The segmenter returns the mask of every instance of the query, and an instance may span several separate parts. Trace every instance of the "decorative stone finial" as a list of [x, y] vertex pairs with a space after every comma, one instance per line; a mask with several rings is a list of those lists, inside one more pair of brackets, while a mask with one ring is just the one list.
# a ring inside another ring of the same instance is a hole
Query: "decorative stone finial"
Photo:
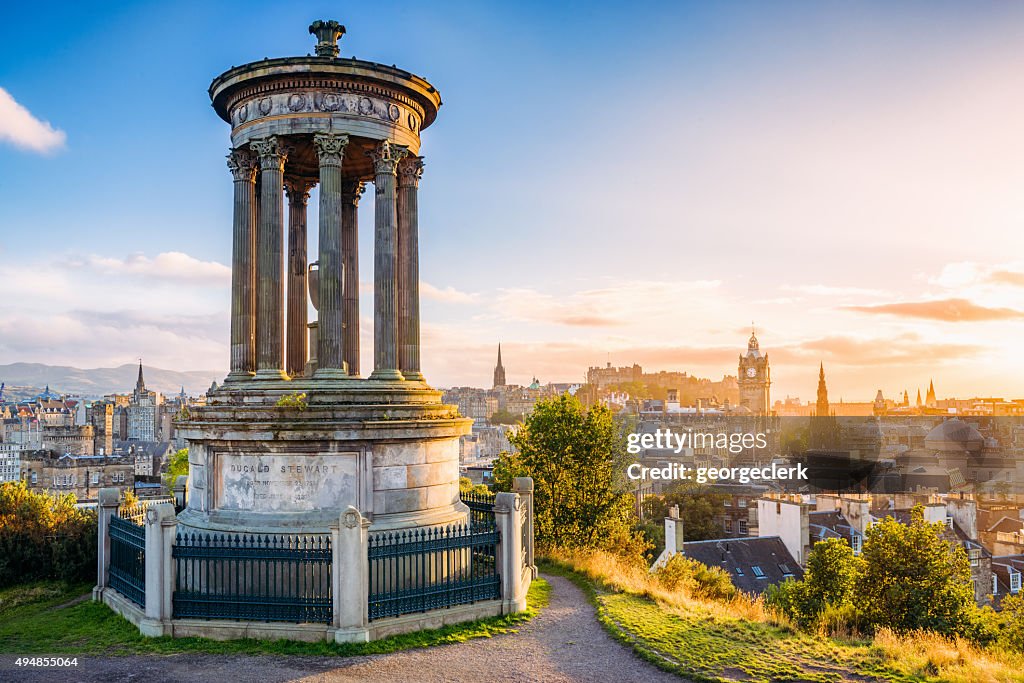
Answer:
[[318, 42], [315, 48], [316, 55], [320, 56], [336, 58], [339, 54], [339, 48], [337, 44], [341, 36], [345, 34], [346, 30], [344, 26], [333, 20], [326, 21], [318, 20], [312, 23], [309, 27], [309, 34], [316, 35]]

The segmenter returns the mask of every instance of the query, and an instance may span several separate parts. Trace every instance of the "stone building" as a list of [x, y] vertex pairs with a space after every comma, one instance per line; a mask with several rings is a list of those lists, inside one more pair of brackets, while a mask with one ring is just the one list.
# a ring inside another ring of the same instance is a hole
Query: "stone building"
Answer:
[[748, 342], [747, 353], [739, 355], [738, 372], [739, 405], [757, 416], [769, 413], [771, 408], [770, 391], [771, 382], [769, 361], [767, 352], [762, 355], [756, 335], [753, 330]]
[[147, 389], [144, 380], [142, 363], [140, 361], [136, 387], [133, 392], [127, 408], [127, 439], [134, 441], [159, 441], [160, 410], [162, 403], [162, 396], [158, 393]]
[[21, 478], [26, 481], [31, 489], [41, 490], [57, 494], [73, 493], [79, 501], [95, 500], [100, 488], [115, 487], [124, 490], [132, 490], [134, 483], [134, 468], [132, 460], [126, 457], [90, 455], [65, 455], [55, 456], [46, 450], [22, 455], [21, 464]]

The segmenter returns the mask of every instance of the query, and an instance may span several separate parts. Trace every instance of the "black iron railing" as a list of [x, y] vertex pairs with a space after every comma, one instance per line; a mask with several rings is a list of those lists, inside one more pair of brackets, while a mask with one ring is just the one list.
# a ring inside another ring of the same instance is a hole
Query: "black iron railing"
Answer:
[[113, 515], [110, 519], [109, 533], [110, 549], [109, 585], [119, 593], [138, 605], [145, 607], [145, 528], [129, 519]]
[[172, 551], [176, 572], [173, 612], [175, 618], [223, 619], [304, 623], [331, 623], [333, 619], [332, 586], [332, 554], [330, 537], [325, 535], [308, 536], [212, 534], [177, 534]]
[[373, 534], [369, 540], [369, 620], [378, 619], [501, 598], [501, 586], [497, 563], [499, 533], [492, 521], [488, 527], [475, 527], [468, 525], [428, 528]]
[[464, 492], [460, 494], [460, 500], [470, 508], [470, 519], [471, 525], [475, 528], [495, 526], [494, 510], [495, 498], [495, 494], [484, 494]]

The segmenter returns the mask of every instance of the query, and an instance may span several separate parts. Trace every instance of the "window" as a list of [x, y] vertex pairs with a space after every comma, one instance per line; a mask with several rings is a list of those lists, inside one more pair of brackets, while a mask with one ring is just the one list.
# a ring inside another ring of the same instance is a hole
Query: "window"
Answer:
[[744, 573], [742, 567], [738, 566], [735, 568], [735, 572], [737, 576], [744, 576]]
[[793, 576], [793, 574], [787, 563], [780, 563], [778, 567], [785, 577]]
[[853, 552], [854, 556], [859, 556], [861, 552], [862, 548], [862, 537], [858, 534], [854, 533], [851, 537], [851, 545]]
[[998, 595], [998, 576], [993, 573], [992, 580], [992, 596]]
[[1014, 569], [1010, 569], [1010, 593], [1015, 594], [1019, 592], [1021, 588], [1021, 573]]
[[38, 484], [38, 474], [33, 472], [31, 476], [31, 482], [33, 485]]
[[976, 548], [971, 548], [968, 550], [968, 554], [971, 567], [975, 567], [979, 566], [980, 562], [980, 557], [981, 553], [980, 549]]
[[765, 578], [765, 575], [763, 571], [760, 566], [756, 565], [752, 565], [751, 568], [752, 572], [756, 578]]
[[91, 478], [91, 482], [94, 486], [95, 485], [99, 484], [99, 478], [100, 476], [98, 472], [93, 472]]
[[748, 524], [746, 520], [738, 520], [738, 530], [740, 534], [744, 535], [748, 535]]
[[748, 502], [746, 498], [739, 498], [738, 501], [738, 507], [743, 508], [747, 508], [748, 504]]

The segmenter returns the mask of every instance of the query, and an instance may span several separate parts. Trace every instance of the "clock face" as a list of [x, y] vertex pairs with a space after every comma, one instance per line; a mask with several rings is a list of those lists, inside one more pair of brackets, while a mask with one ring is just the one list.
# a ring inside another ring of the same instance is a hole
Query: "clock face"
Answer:
[[746, 374], [748, 378], [753, 378], [756, 376], [757, 372], [755, 368], [753, 367], [748, 367], [747, 371], [746, 369]]

